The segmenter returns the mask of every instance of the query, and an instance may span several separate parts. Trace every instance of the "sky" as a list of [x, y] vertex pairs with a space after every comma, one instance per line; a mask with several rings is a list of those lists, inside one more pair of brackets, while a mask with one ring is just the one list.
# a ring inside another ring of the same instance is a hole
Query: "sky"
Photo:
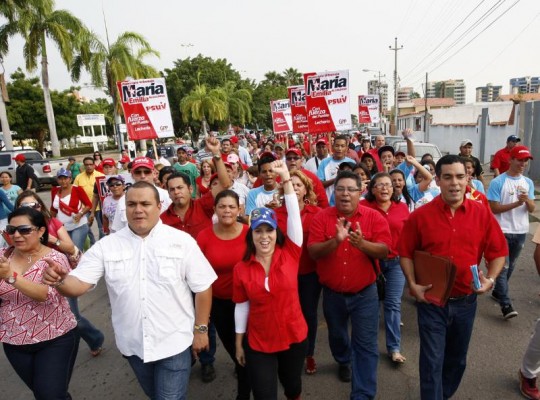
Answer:
[[[280, 72], [292, 66], [302, 72], [349, 69], [351, 85], [350, 94], [353, 99], [358, 95], [367, 93], [367, 82], [380, 72], [387, 83], [392, 97], [395, 54], [389, 47], [394, 47], [396, 36], [400, 49], [397, 53], [399, 83], [401, 87], [412, 86], [422, 97], [426, 71], [430, 80], [464, 79], [467, 87], [467, 102], [475, 102], [475, 88], [490, 83], [503, 86], [503, 94], [509, 93], [509, 80], [514, 77], [540, 76], [540, 53], [537, 46], [540, 33], [540, 0], [387, 0], [369, 1], [274, 0], [265, 2], [256, 0], [208, 0], [194, 1], [152, 0], [56, 0], [56, 8], [69, 10], [105, 41], [104, 13], [106, 17], [110, 41], [114, 41], [120, 32], [134, 31], [144, 35], [153, 48], [160, 52], [160, 58], [148, 58], [147, 62], [160, 70], [173, 67], [173, 61], [201, 54], [215, 59], [226, 58], [243, 77], [261, 81], [265, 73], [272, 70]], [[49, 44], [50, 87], [61, 91], [74, 85], [53, 44]], [[10, 53], [3, 59], [7, 77], [20, 66], [23, 70], [22, 39], [16, 38], [10, 44]], [[81, 93], [89, 98], [100, 94], [84, 88]], [[89, 83], [88, 76], [83, 76], [78, 85]], [[351, 102], [352, 111], [357, 108], [356, 100]], [[363, 72], [364, 68], [375, 72]], [[394, 105], [391, 97], [388, 105]]]

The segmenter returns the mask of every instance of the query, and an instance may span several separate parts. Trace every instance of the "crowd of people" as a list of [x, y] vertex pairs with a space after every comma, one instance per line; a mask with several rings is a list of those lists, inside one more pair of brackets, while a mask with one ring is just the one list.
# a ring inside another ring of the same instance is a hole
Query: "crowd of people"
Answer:
[[[108, 289], [116, 347], [127, 360], [145, 394], [152, 399], [185, 399], [191, 367], [199, 360], [202, 380], [208, 383], [216, 378], [215, 356], [217, 336], [236, 367], [237, 399], [278, 399], [279, 381], [287, 399], [301, 399], [303, 376], [318, 373], [316, 343], [320, 297], [338, 380], [351, 383], [350, 399], [374, 399], [377, 392], [379, 315], [383, 317], [386, 352], [396, 367], [408, 361], [401, 342], [401, 305], [405, 284], [416, 301], [420, 347], [420, 397], [426, 400], [451, 399], [465, 373], [468, 347], [473, 330], [478, 296], [490, 292], [506, 321], [518, 315], [511, 302], [509, 282], [529, 229], [528, 214], [534, 210], [534, 183], [524, 175], [532, 155], [513, 135], [492, 162], [497, 177], [487, 186], [480, 161], [472, 155], [472, 141], [462, 141], [456, 154], [446, 155], [436, 162], [430, 154], [416, 155], [411, 132], [406, 130], [407, 154], [396, 151], [379, 136], [372, 142], [367, 138], [330, 134], [311, 141], [300, 134], [297, 141], [281, 142], [248, 134], [222, 140], [208, 136], [197, 155], [187, 146], [179, 147], [174, 162], [122, 154], [119, 160], [103, 158], [99, 152], [82, 160], [82, 165], [71, 156], [68, 167], [57, 172], [58, 185], [52, 189], [50, 210], [33, 188], [31, 173], [21, 160], [25, 175], [13, 185], [10, 173], [1, 173], [0, 221], [4, 242], [0, 255], [0, 339], [9, 362], [37, 399], [69, 399], [69, 383], [81, 337], [94, 357], [100, 356], [105, 335], [78, 311], [77, 298], [95, 287], [103, 276]], [[449, 258], [457, 270], [448, 301], [436, 305], [426, 297], [432, 285], [418, 285], [414, 269], [418, 251]], [[521, 392], [533, 399], [540, 399], [535, 378], [540, 369], [539, 332], [535, 333], [519, 373]], [[472, 265], [479, 265], [479, 285], [473, 286]], [[384, 277], [384, 297], [376, 283]], [[99, 234], [96, 239], [91, 228], [96, 220]], [[540, 274], [540, 244], [535, 257]]]

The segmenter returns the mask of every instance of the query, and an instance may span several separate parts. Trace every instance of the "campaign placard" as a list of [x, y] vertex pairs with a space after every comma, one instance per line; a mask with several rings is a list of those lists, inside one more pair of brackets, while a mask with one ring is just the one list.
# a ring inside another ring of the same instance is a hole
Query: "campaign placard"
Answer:
[[330, 71], [315, 73], [304, 73], [306, 108], [309, 131], [311, 133], [327, 132], [345, 130], [351, 129], [352, 124], [350, 110], [349, 87], [349, 75], [348, 70], [343, 70], [339, 71]]
[[141, 140], [174, 137], [174, 133], [170, 109], [165, 84], [165, 78], [153, 78], [149, 79], [135, 80], [117, 82], [117, 86], [120, 93], [121, 104], [123, 109], [129, 140]]
[[362, 124], [379, 124], [379, 114], [380, 100], [378, 95], [358, 95], [359, 112], [359, 116], [358, 121]]
[[289, 101], [291, 106], [292, 122], [292, 129], [293, 133], [303, 133], [308, 132], [308, 125], [307, 114], [305, 104], [305, 89], [304, 85], [299, 85], [295, 86], [287, 87], [288, 91]]
[[287, 133], [292, 132], [292, 120], [291, 109], [290, 104], [288, 99], [282, 99], [278, 100], [270, 101], [271, 112], [272, 114], [273, 130], [275, 134], [280, 133]]

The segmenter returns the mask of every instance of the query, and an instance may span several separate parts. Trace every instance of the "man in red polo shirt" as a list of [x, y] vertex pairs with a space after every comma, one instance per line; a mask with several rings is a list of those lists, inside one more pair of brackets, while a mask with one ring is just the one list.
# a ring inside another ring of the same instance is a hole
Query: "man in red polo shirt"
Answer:
[[[448, 155], [441, 158], [436, 165], [436, 181], [442, 193], [433, 200], [411, 214], [403, 229], [398, 246], [401, 266], [407, 280], [410, 292], [417, 302], [418, 323], [420, 340], [420, 358], [419, 363], [421, 398], [425, 400], [441, 400], [451, 398], [457, 390], [465, 370], [467, 351], [473, 328], [477, 302], [477, 295], [485, 293], [493, 287], [495, 279], [503, 267], [508, 250], [505, 238], [497, 222], [491, 212], [483, 205], [466, 197], [467, 177], [463, 160], [458, 155]], [[433, 255], [449, 257], [457, 268], [455, 281], [448, 302], [442, 307], [428, 302], [424, 295], [432, 287], [417, 285], [415, 278], [414, 254], [416, 250], [426, 251]], [[481, 288], [473, 289], [470, 265], [480, 265], [483, 256], [487, 261], [487, 274], [480, 273]]]
[[[324, 209], [312, 221], [308, 243], [309, 254], [317, 261], [317, 273], [323, 288], [323, 310], [328, 327], [330, 348], [334, 358], [339, 364], [339, 379], [345, 382], [351, 381], [350, 364], [352, 364], [352, 388], [351, 399], [375, 397], [377, 385], [377, 367], [379, 354], [377, 339], [379, 320], [379, 305], [373, 259], [383, 259], [387, 257], [392, 241], [388, 223], [378, 212], [359, 204], [362, 182], [359, 176], [350, 171], [341, 171], [334, 180], [335, 206]], [[352, 339], [348, 333], [349, 318], [352, 326]]]
[[491, 163], [491, 168], [494, 172], [495, 177], [505, 172], [509, 169], [510, 165], [510, 153], [513, 147], [514, 147], [522, 140], [515, 135], [510, 135], [507, 139], [506, 146], [496, 152], [493, 159]]
[[291, 148], [286, 151], [286, 164], [289, 171], [292, 171], [296, 169], [300, 170], [303, 173], [310, 179], [313, 185], [313, 189], [317, 197], [317, 205], [322, 208], [325, 208], [329, 206], [328, 200], [325, 189], [320, 180], [315, 174], [308, 170], [303, 167], [303, 159], [301, 150], [295, 148]]

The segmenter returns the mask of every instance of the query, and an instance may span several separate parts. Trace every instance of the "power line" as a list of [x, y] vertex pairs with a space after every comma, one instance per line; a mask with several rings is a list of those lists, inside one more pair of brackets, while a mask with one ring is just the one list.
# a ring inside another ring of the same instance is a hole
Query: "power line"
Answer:
[[485, 1], [486, 0], [481, 0], [472, 11], [471, 10], [463, 20], [449, 33], [434, 47], [432, 51], [422, 58], [410, 71], [406, 73], [403, 77], [404, 78], [412, 73], [419, 65], [436, 51], [437, 51], [442, 44], [462, 25], [466, 22], [466, 21]]

